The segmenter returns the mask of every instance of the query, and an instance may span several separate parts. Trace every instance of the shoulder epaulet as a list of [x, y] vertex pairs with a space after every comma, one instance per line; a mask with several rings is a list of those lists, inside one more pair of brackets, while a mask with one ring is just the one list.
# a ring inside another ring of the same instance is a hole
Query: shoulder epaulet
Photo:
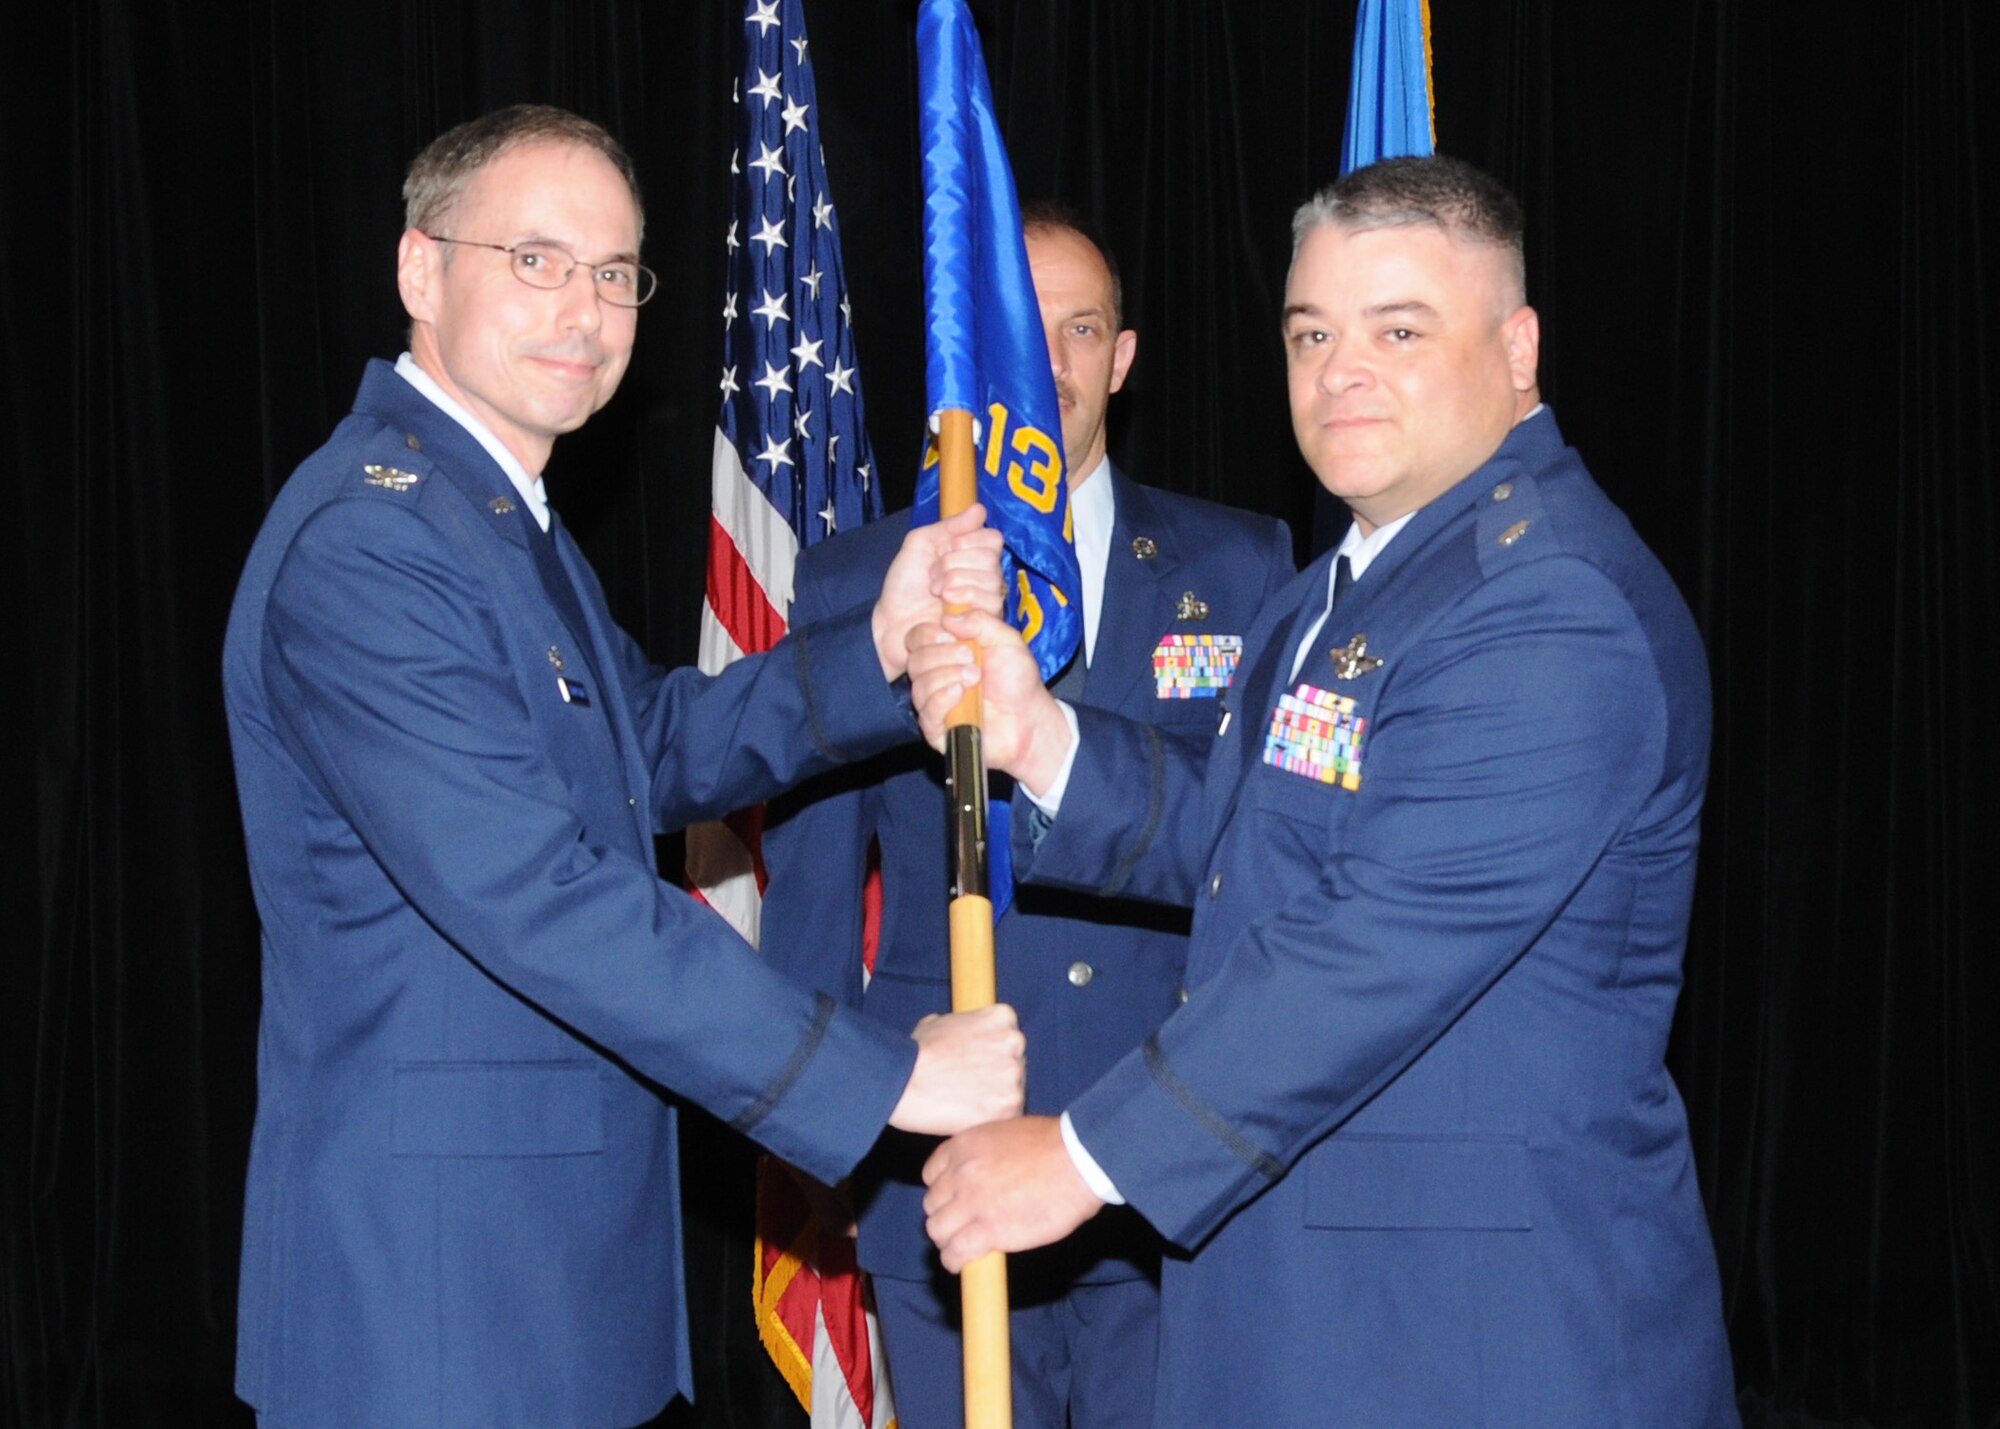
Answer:
[[1476, 519], [1477, 556], [1482, 569], [1489, 574], [1504, 564], [1539, 553], [1546, 554], [1553, 532], [1549, 527], [1539, 488], [1533, 476], [1513, 475], [1498, 479], [1480, 499]]
[[434, 482], [435, 468], [425, 455], [423, 440], [413, 432], [387, 428], [370, 439], [359, 451], [360, 463], [352, 478], [361, 486], [402, 496], [419, 497]]

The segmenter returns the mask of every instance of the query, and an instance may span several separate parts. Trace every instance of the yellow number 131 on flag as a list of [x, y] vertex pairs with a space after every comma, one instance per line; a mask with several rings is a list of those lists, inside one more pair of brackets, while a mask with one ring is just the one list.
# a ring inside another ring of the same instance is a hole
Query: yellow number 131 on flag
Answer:
[[1009, 461], [1005, 475], [1009, 488], [1022, 500], [1045, 515], [1054, 510], [1063, 477], [1062, 456], [1059, 446], [1041, 431], [1031, 426], [1018, 426], [1008, 436], [1009, 412], [1003, 404], [996, 402], [989, 406], [991, 428], [986, 444], [985, 471], [992, 477], [1000, 477], [1003, 447], [1011, 448], [1016, 455], [1030, 460], [1025, 467], [1021, 461]]

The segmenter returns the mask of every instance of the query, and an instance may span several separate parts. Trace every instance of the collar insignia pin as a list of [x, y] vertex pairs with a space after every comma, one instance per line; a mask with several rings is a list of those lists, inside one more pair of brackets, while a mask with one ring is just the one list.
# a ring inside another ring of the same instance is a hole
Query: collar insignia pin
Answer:
[[1369, 656], [1366, 633], [1358, 633], [1344, 646], [1336, 647], [1329, 653], [1338, 679], [1352, 680], [1380, 668], [1384, 662], [1381, 658]]
[[364, 484], [406, 493], [422, 479], [416, 474], [389, 466], [374, 464], [364, 465]]
[[565, 668], [564, 659], [559, 649], [554, 646], [549, 646], [547, 653], [548, 659], [555, 671], [562, 672]]
[[494, 498], [489, 504], [490, 509], [495, 515], [504, 516], [512, 513], [516, 508], [514, 503], [507, 497], [503, 495]]
[[1147, 536], [1142, 535], [1134, 538], [1131, 543], [1131, 549], [1136, 558], [1142, 561], [1150, 561], [1158, 555], [1158, 547], [1154, 540]]
[[1182, 621], [1204, 621], [1208, 619], [1210, 612], [1209, 602], [1195, 598], [1194, 592], [1190, 590], [1183, 593], [1176, 606], [1176, 619]]

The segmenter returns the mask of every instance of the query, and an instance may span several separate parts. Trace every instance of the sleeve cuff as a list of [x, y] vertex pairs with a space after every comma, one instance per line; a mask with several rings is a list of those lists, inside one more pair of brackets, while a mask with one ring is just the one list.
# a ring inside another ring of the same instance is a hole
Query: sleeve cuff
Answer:
[[1069, 1114], [1065, 1111], [1060, 1117], [1059, 1126], [1065, 1148], [1075, 1168], [1095, 1196], [1110, 1205], [1125, 1205], [1125, 1199], [1099, 1164], [1083, 1146], [1075, 1131]]
[[1038, 796], [1024, 785], [1020, 785], [1021, 791], [1038, 810], [1052, 820], [1057, 816], [1071, 775], [1080, 745], [1080, 730], [1075, 710], [1065, 701], [1057, 701], [1058, 705], [1069, 727], [1070, 739], [1067, 753], [1056, 775], [1045, 793]]
[[815, 751], [840, 763], [853, 760], [911, 740], [918, 731], [905, 680], [883, 681], [871, 627], [872, 607], [862, 606], [792, 630], [797, 676], [804, 693], [807, 737]]

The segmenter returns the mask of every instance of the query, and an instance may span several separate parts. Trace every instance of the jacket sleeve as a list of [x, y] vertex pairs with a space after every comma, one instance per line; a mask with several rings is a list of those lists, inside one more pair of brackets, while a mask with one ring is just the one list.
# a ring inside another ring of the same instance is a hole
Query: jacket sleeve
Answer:
[[[846, 1007], [859, 1009], [864, 994], [864, 897], [869, 849], [880, 795], [865, 766], [823, 774], [771, 802], [763, 831], [763, 854], [768, 879], [763, 907], [761, 948], [768, 961], [802, 984], [828, 992]], [[831, 580], [809, 556], [799, 564], [792, 614], [795, 624], [808, 625], [827, 618]]]
[[[687, 666], [665, 672], [650, 662], [623, 631], [611, 626], [617, 656], [634, 697], [634, 722], [652, 774], [651, 806], [657, 832], [670, 832], [751, 806], [824, 769], [913, 740], [919, 732], [904, 686], [884, 682], [873, 642], [871, 601], [839, 609], [793, 605], [791, 634], [771, 650], [745, 656], [712, 676]], [[602, 590], [592, 591], [601, 608]]]
[[[915, 1060], [910, 1040], [869, 1024], [765, 967], [721, 919], [660, 879], [635, 849], [615, 847], [584, 825], [517, 684], [502, 610], [442, 537], [413, 511], [377, 501], [336, 501], [303, 525], [271, 589], [261, 658], [282, 741], [308, 781], [406, 900], [458, 952], [552, 1018], [822, 1178], [838, 1178], [868, 1149], [900, 1094]], [[727, 806], [765, 792], [773, 781], [825, 763], [822, 754], [777, 749], [778, 735], [751, 732], [750, 706], [763, 703], [771, 727], [809, 718], [814, 654], [781, 656], [727, 684], [666, 679], [653, 715], [663, 751], [708, 767], [661, 778], [676, 815], [710, 798]]]
[[1198, 808], [1211, 737], [1197, 738], [1101, 709], [1076, 704], [1079, 745], [1059, 814], [1051, 822], [1017, 786], [1012, 798], [1011, 839], [1015, 874], [1019, 879], [1107, 898], [1132, 898], [1191, 907], [1206, 845], [1198, 819], [1184, 813]]
[[[1593, 566], [1564, 557], [1530, 563], [1474, 588], [1401, 663], [1393, 705], [1382, 695], [1362, 787], [1352, 792], [1252, 764], [1212, 865], [1256, 892], [1257, 902], [1234, 910], [1217, 969], [1162, 1028], [1069, 1108], [1079, 1137], [1127, 1197], [1168, 1238], [1190, 1247], [1287, 1172], [1300, 1155], [1362, 1106], [1444, 1033], [1545, 933], [1607, 850], [1628, 836], [1649, 795], [1662, 786], [1669, 700], [1646, 635], [1622, 593]], [[1679, 786], [1672, 827], [1647, 834], [1691, 854], [1699, 775]]]

